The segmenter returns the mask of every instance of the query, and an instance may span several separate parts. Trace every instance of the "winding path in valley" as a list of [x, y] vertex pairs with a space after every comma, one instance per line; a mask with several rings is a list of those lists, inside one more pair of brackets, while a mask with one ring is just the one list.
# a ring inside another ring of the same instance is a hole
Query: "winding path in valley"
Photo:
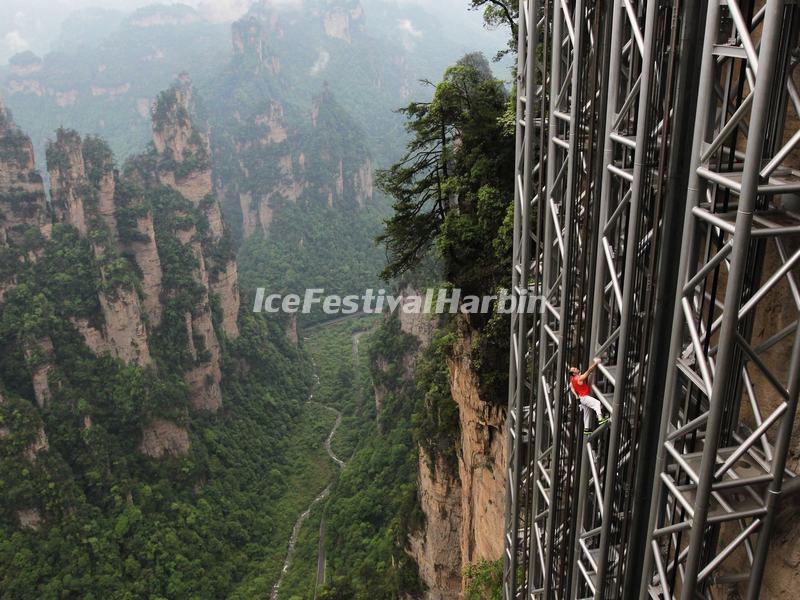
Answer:
[[[309, 517], [313, 508], [329, 495], [335, 480], [334, 480], [312, 501], [304, 512], [300, 515], [295, 523], [290, 538], [286, 557], [279, 578], [272, 588], [270, 600], [277, 600], [280, 588], [291, 565], [301, 529], [303, 525]], [[317, 588], [324, 583], [326, 563], [325, 548], [325, 520], [323, 515], [320, 528], [317, 568], [317, 576], [314, 595], [316, 599]], [[323, 406], [337, 415], [336, 421], [324, 443], [325, 450], [333, 462], [341, 469], [346, 466], [346, 462], [337, 457], [332, 449], [332, 441], [342, 421], [342, 413], [331, 407]], [[368, 331], [360, 331], [352, 335], [354, 366], [358, 363], [359, 338]], [[321, 324], [321, 326], [330, 325], [345, 319], [338, 319]], [[313, 392], [308, 397], [309, 402], [313, 400]], [[314, 374], [315, 382], [319, 381], [318, 375]]]

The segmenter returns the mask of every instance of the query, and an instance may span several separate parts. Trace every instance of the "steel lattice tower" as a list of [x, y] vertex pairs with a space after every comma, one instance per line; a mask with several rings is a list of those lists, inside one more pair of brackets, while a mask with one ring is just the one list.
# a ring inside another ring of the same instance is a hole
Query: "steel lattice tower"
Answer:
[[[800, 99], [793, 78], [797, 57], [799, 8], [794, 1], [677, 0], [520, 0], [513, 293], [538, 296], [541, 313], [513, 315], [509, 395], [509, 449], [504, 598], [585, 598], [706, 597], [711, 587], [746, 581], [748, 598], [757, 598], [783, 482], [799, 487], [785, 466], [800, 388], [800, 292], [798, 288], [800, 215], [791, 195], [800, 192], [798, 165]], [[604, 357], [592, 389], [612, 416], [611, 424], [585, 437], [567, 381], [568, 365], [585, 365], [592, 356]], [[794, 317], [775, 325], [763, 317], [778, 302]]]

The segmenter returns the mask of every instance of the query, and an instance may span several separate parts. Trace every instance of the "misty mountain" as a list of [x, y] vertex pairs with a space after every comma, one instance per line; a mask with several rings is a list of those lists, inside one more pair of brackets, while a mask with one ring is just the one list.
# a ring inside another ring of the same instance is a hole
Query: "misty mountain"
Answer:
[[[209, 21], [203, 13], [184, 4], [148, 6], [124, 16], [119, 11], [86, 8], [67, 17], [52, 52], [40, 57], [29, 51], [14, 56], [0, 71], [2, 96], [21, 127], [30, 134], [39, 157], [52, 130], [66, 124], [84, 134], [103, 135], [120, 160], [143, 147], [149, 137], [149, 111], [158, 91], [167, 86], [180, 72], [188, 72], [202, 96], [210, 100], [214, 84], [221, 76], [230, 57], [235, 54], [229, 24]], [[390, 111], [404, 105], [411, 96], [422, 97], [430, 93], [417, 80], [438, 78], [446, 66], [468, 50], [474, 50], [479, 21], [460, 18], [459, 23], [472, 22], [472, 27], [445, 28], [446, 17], [414, 3], [366, 2], [365, 8], [340, 2], [332, 3], [311, 0], [303, 2], [258, 1], [238, 24], [267, 15], [281, 22], [279, 35], [272, 36], [264, 46], [283, 66], [277, 88], [307, 104], [325, 81], [369, 135], [371, 148], [378, 154], [386, 150], [387, 142], [403, 134], [400, 118], [392, 118]], [[495, 47], [492, 35], [479, 38], [490, 55]], [[327, 21], [317, 19], [321, 13], [328, 13]], [[348, 16], [347, 10], [362, 12]]]

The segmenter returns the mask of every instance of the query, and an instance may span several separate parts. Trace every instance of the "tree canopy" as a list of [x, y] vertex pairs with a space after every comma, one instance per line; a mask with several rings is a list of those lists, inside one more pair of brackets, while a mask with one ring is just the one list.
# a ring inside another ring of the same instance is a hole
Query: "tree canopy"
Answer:
[[508, 94], [502, 82], [493, 78], [488, 62], [482, 54], [472, 53], [466, 55], [446, 71], [441, 82], [433, 86], [435, 90], [431, 102], [414, 102], [401, 110], [408, 118], [407, 128], [411, 136], [406, 153], [400, 161], [378, 175], [378, 186], [394, 200], [394, 213], [385, 223], [385, 232], [377, 239], [386, 245], [388, 264], [382, 275], [386, 278], [397, 277], [415, 268], [435, 244], [444, 261], [446, 274], [455, 284], [461, 271], [459, 265], [468, 260], [479, 261], [462, 283], [477, 285], [487, 272], [485, 248], [490, 247], [504, 219], [512, 179], [513, 149], [504, 120], [508, 107]]

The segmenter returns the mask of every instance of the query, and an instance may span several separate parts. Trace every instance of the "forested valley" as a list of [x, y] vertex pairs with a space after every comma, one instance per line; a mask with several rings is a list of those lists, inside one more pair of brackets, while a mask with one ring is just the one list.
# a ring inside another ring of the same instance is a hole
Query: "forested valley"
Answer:
[[233, 599], [499, 598], [509, 316], [498, 314], [359, 314], [336, 320], [325, 314], [269, 314], [253, 310], [258, 287], [283, 295], [319, 287], [329, 294], [360, 294], [369, 288], [414, 295], [430, 288], [459, 288], [466, 294], [495, 294], [509, 283], [514, 159], [513, 40], [516, 1], [466, 0], [443, 9], [389, 0], [259, 0], [227, 22], [186, 4], [154, 5], [131, 11], [87, 8], [70, 16], [49, 53], [19, 52], [0, 68], [0, 598]]

